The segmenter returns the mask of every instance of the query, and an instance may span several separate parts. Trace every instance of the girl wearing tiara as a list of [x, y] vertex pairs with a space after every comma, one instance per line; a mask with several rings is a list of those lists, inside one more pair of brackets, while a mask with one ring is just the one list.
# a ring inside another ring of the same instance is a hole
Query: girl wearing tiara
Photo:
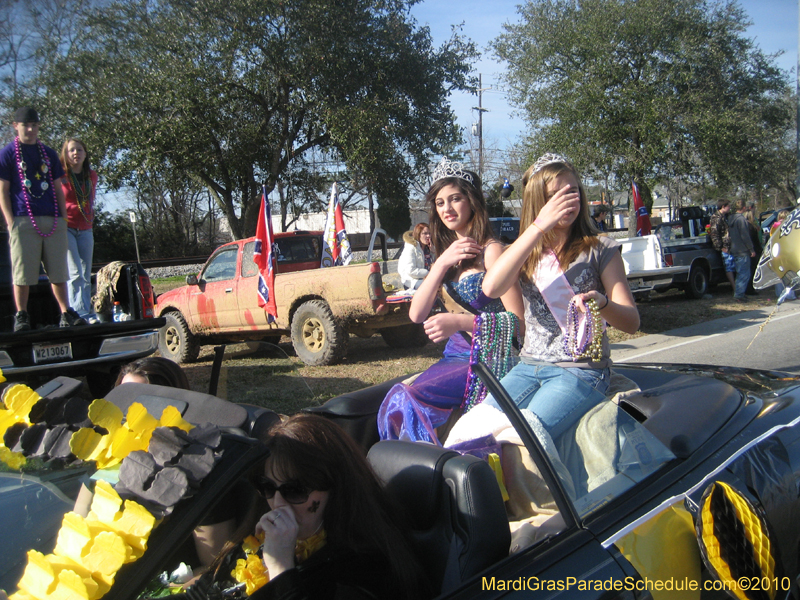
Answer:
[[433, 343], [448, 340], [443, 358], [410, 383], [397, 384], [390, 390], [379, 410], [378, 429], [382, 439], [402, 439], [440, 443], [436, 429], [447, 421], [453, 409], [462, 406], [468, 391], [468, 378], [471, 344], [462, 332], [472, 333], [475, 314], [512, 312], [521, 320], [522, 300], [518, 282], [512, 282], [493, 301], [481, 294], [481, 286], [486, 270], [498, 260], [505, 247], [493, 237], [478, 175], [444, 158], [433, 173], [433, 183], [426, 196], [430, 219], [430, 231], [436, 259], [412, 300], [408, 316], [415, 322], [423, 324], [426, 333]]
[[[490, 265], [483, 281], [483, 292], [490, 298], [500, 297], [521, 282], [524, 304], [525, 336], [519, 364], [502, 379], [503, 386], [518, 405], [534, 412], [555, 440], [591, 407], [602, 401], [609, 383], [610, 349], [604, 323], [632, 334], [639, 328], [639, 315], [628, 285], [618, 243], [608, 236], [598, 237], [590, 216], [586, 196], [576, 168], [563, 155], [545, 154], [523, 175], [523, 205], [519, 238]], [[491, 398], [488, 403], [497, 406]]]

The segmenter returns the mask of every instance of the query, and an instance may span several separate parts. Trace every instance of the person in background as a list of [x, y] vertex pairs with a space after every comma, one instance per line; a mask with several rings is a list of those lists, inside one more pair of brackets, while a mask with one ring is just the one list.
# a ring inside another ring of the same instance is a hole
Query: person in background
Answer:
[[730, 213], [730, 201], [726, 199], [721, 199], [717, 201], [717, 212], [712, 215], [709, 225], [709, 235], [715, 250], [721, 253], [722, 260], [727, 278], [730, 284], [732, 289], [735, 289], [735, 265], [733, 257], [730, 253], [730, 239], [727, 219]]
[[243, 521], [207, 574], [182, 596], [193, 600], [204, 597], [215, 576], [227, 577], [241, 552], [241, 542], [254, 533], [262, 545], [258, 552], [268, 573], [268, 583], [250, 594], [250, 600], [360, 599], [364, 598], [411, 599], [431, 597], [429, 586], [404, 534], [400, 510], [385, 491], [360, 449], [341, 427], [321, 416], [298, 414], [272, 427], [264, 442], [271, 452], [263, 466], [250, 478], [253, 485], [269, 506]]
[[93, 234], [94, 206], [98, 177], [96, 172], [91, 169], [90, 157], [85, 145], [80, 139], [69, 138], [62, 147], [60, 157], [61, 164], [66, 174], [61, 183], [66, 203], [68, 227], [67, 231], [68, 249], [67, 257], [69, 273], [68, 291], [70, 305], [82, 317], [92, 323], [99, 321], [92, 311], [91, 300], [92, 285], [91, 275], [93, 252]]
[[750, 234], [749, 225], [744, 215], [746, 208], [744, 199], [737, 202], [737, 212], [728, 218], [729, 235], [731, 244], [730, 251], [733, 256], [736, 271], [735, 278], [734, 298], [740, 302], [744, 302], [748, 283], [751, 279], [750, 263], [752, 258], [756, 256], [755, 249]]
[[748, 225], [748, 230], [754, 249], [755, 255], [750, 260], [750, 279], [745, 294], [748, 295], [758, 295], [758, 291], [753, 286], [753, 278], [755, 274], [759, 259], [763, 250], [759, 229], [755, 221], [755, 214], [753, 210], [749, 208], [743, 213]]
[[607, 232], [608, 228], [605, 222], [606, 217], [609, 211], [608, 207], [604, 205], [601, 205], [593, 207], [592, 212], [592, 217], [599, 232]]
[[427, 223], [418, 223], [414, 229], [403, 234], [404, 248], [398, 263], [398, 272], [405, 288], [414, 290], [418, 289], [429, 272], [434, 259], [431, 244], [430, 230]]
[[191, 389], [186, 375], [180, 366], [174, 362], [162, 357], [149, 356], [129, 363], [122, 367], [115, 383], [115, 387], [124, 383], [143, 383], [177, 388], [187, 390]]
[[23, 107], [16, 110], [12, 124], [17, 134], [15, 140], [0, 150], [0, 206], [8, 229], [13, 275], [15, 304], [17, 309], [14, 319], [14, 332], [31, 330], [30, 318], [27, 311], [30, 286], [38, 284], [40, 264], [44, 264], [52, 290], [61, 312], [59, 326], [85, 325], [86, 321], [70, 306], [67, 289], [68, 272], [67, 265], [67, 213], [61, 179], [65, 174], [56, 152], [39, 141], [40, 118], [33, 107]]

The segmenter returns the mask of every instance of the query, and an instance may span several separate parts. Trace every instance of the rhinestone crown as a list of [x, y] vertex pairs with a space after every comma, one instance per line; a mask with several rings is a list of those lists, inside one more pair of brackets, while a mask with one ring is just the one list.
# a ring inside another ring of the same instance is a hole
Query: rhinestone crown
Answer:
[[557, 163], [565, 163], [570, 164], [570, 161], [562, 155], [551, 153], [547, 153], [543, 155], [534, 163], [533, 168], [530, 174], [532, 176], [548, 164]]
[[451, 177], [455, 177], [463, 179], [474, 185], [473, 175], [463, 169], [462, 163], [450, 161], [447, 157], [443, 157], [433, 172], [432, 177], [433, 183], [441, 179]]

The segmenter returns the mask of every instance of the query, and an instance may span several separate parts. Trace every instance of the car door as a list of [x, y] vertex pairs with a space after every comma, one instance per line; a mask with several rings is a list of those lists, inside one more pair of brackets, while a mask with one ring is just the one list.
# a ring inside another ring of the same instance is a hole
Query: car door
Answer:
[[[501, 446], [501, 472], [512, 535], [512, 554], [442, 598], [501, 598], [509, 596], [539, 598], [650, 598], [651, 594], [642, 575], [626, 557], [624, 545], [604, 544], [585, 523], [586, 519], [596, 520], [615, 498], [631, 492], [638, 483], [660, 471], [676, 457], [631, 417], [610, 400], [598, 404], [579, 419], [569, 434], [553, 440], [533, 413], [519, 409], [484, 365], [473, 366], [500, 407], [502, 416], [491, 406], [480, 405], [461, 417], [449, 435], [447, 445], [465, 437], [464, 430], [482, 434], [489, 428]], [[473, 423], [463, 423], [473, 413]]]
[[192, 287], [189, 298], [190, 311], [196, 323], [200, 324], [201, 328], [211, 332], [238, 329], [240, 325], [239, 309], [236, 290], [236, 281], [240, 244], [236, 243], [224, 246], [216, 251], [205, 265], [199, 277], [198, 285]]
[[239, 306], [240, 325], [244, 328], [262, 330], [270, 327], [265, 309], [259, 306], [257, 290], [259, 269], [253, 259], [255, 240], [244, 242], [242, 252], [240, 273], [237, 283], [237, 294]]

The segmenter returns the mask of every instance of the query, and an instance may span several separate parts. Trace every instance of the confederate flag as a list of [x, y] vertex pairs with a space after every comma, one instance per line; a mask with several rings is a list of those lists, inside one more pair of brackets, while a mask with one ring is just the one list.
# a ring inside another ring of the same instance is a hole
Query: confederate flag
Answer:
[[270, 205], [266, 198], [266, 192], [265, 187], [262, 192], [262, 199], [257, 224], [256, 235], [253, 260], [259, 269], [259, 279], [257, 288], [258, 300], [258, 305], [266, 310], [268, 314], [268, 322], [273, 322], [277, 317], [277, 308], [274, 293], [275, 272], [274, 267], [274, 239], [272, 226]]
[[648, 212], [641, 198], [637, 184], [633, 181], [632, 188], [634, 206], [637, 222], [636, 226], [637, 228], [636, 235], [639, 236], [650, 235], [651, 231], [651, 225]]

